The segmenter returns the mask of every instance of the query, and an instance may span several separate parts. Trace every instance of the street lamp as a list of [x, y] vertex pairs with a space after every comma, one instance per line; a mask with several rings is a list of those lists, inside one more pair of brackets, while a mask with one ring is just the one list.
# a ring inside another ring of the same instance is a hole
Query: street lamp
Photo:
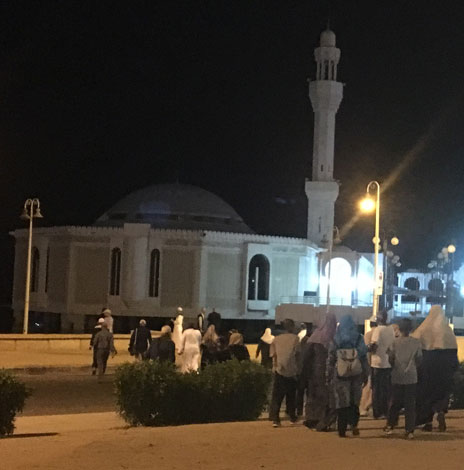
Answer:
[[398, 237], [394, 236], [388, 241], [387, 233], [383, 232], [383, 244], [382, 248], [383, 252], [383, 270], [384, 274], [383, 279], [383, 286], [384, 286], [382, 298], [383, 302], [383, 308], [389, 309], [393, 304], [393, 297], [392, 293], [393, 289], [393, 282], [392, 277], [394, 274], [394, 267], [400, 267], [401, 265], [399, 256], [394, 254], [392, 250], [388, 250], [388, 246], [389, 242], [392, 246], [396, 246], [400, 243]]
[[43, 217], [40, 211], [40, 203], [39, 199], [35, 198], [33, 199], [27, 199], [24, 204], [23, 211], [20, 217], [21, 219], [29, 221], [29, 234], [28, 241], [27, 264], [24, 310], [23, 329], [23, 334], [28, 334], [29, 310], [30, 288], [31, 266], [32, 238], [33, 219], [36, 218], [44, 218]]
[[446, 249], [447, 255], [449, 256], [451, 264], [450, 270], [450, 274], [448, 277], [447, 288], [448, 286], [447, 293], [447, 302], [446, 309], [449, 316], [452, 316], [454, 313], [454, 254], [456, 251], [456, 247], [454, 244], [450, 244]]
[[[363, 212], [372, 212], [375, 208], [375, 235], [373, 239], [374, 247], [374, 278], [373, 301], [373, 316], [376, 317], [378, 312], [378, 289], [379, 279], [378, 264], [379, 244], [380, 240], [379, 236], [380, 224], [380, 184], [376, 181], [372, 181], [368, 183], [366, 190], [366, 197], [360, 202], [360, 207]], [[376, 189], [376, 196], [374, 200], [370, 193], [371, 189]]]

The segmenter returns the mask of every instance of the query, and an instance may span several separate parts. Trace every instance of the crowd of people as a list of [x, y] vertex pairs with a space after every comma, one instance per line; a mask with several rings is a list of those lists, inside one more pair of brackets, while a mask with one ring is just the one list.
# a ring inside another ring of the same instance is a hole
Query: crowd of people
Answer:
[[274, 379], [270, 411], [270, 417], [274, 427], [280, 427], [280, 409], [284, 396], [286, 400], [286, 411], [292, 423], [296, 423], [299, 416], [304, 415], [304, 423], [308, 428], [322, 432], [337, 428], [340, 437], [345, 437], [348, 429], [355, 437], [359, 435], [358, 424], [361, 412], [366, 415], [372, 410], [374, 419], [386, 419], [384, 432], [391, 435], [398, 424], [399, 414], [404, 408], [405, 422], [405, 437], [413, 440], [415, 429], [420, 425], [425, 432], [433, 430], [433, 417], [437, 418], [439, 432], [446, 430], [446, 415], [455, 372], [458, 366], [456, 338], [440, 306], [433, 306], [423, 323], [410, 335], [414, 325], [410, 319], [402, 319], [398, 325], [388, 325], [385, 311], [371, 322], [371, 330], [362, 336], [350, 315], [343, 316], [338, 323], [332, 312], [327, 314], [323, 323], [311, 333], [308, 326], [304, 335], [296, 335], [293, 320], [284, 320], [283, 325], [286, 332], [278, 336], [270, 343], [269, 354], [273, 362]]
[[[387, 420], [383, 431], [390, 435], [397, 426], [400, 412], [404, 408], [405, 422], [405, 435], [412, 440], [416, 426], [421, 426], [423, 431], [432, 431], [434, 415], [440, 432], [446, 430], [446, 414], [455, 371], [458, 365], [456, 338], [441, 307], [436, 305], [432, 307], [427, 317], [413, 333], [412, 320], [404, 318], [398, 324], [388, 325], [386, 312], [382, 312], [370, 321], [370, 330], [363, 336], [350, 315], [343, 316], [338, 323], [334, 313], [327, 313], [322, 323], [314, 329], [312, 323], [302, 324], [298, 334], [292, 320], [288, 319], [283, 322], [284, 333], [274, 336], [268, 327], [258, 342], [256, 358], [260, 357], [263, 366], [273, 370], [273, 382], [269, 416], [275, 428], [280, 426], [280, 410], [284, 397], [290, 422], [295, 424], [302, 416], [304, 426], [322, 433], [337, 428], [340, 437], [345, 437], [348, 430], [355, 436], [359, 435], [358, 423], [361, 416], [372, 414], [373, 418]], [[213, 310], [206, 320], [204, 310], [198, 316], [196, 324], [190, 323], [183, 329], [184, 318], [179, 307], [176, 319], [162, 327], [160, 336], [153, 339], [144, 319], [130, 336], [129, 351], [137, 360], [150, 359], [176, 363], [182, 373], [196, 371], [211, 364], [235, 358], [240, 361], [249, 360], [250, 356], [242, 335], [236, 330], [222, 331], [220, 314]], [[93, 350], [92, 373], [102, 377], [110, 354], [116, 354], [112, 332], [113, 319], [109, 309], [103, 309], [91, 339], [90, 346]]]
[[[144, 318], [131, 334], [128, 349], [130, 354], [137, 360], [153, 360], [168, 361], [176, 364], [182, 373], [192, 372], [216, 362], [222, 362], [234, 358], [241, 361], [250, 359], [248, 350], [244, 343], [243, 335], [234, 329], [224, 332], [221, 326], [221, 315], [214, 310], [208, 316], [206, 321], [204, 308], [198, 316], [196, 324], [190, 322], [184, 330], [184, 319], [181, 306], [177, 311], [177, 317], [162, 327], [160, 336], [153, 338]], [[99, 379], [105, 372], [108, 358], [110, 354], [117, 354], [111, 332], [113, 321], [110, 309], [103, 309], [100, 317], [94, 328], [90, 342], [90, 347], [93, 351], [92, 374], [98, 373]], [[267, 356], [269, 362], [269, 352]], [[206, 331], [202, 330], [206, 327]]]

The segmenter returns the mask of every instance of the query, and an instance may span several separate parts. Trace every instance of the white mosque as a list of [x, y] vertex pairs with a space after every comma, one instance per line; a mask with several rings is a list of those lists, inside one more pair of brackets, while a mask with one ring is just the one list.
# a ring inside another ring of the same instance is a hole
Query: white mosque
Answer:
[[[307, 239], [257, 235], [228, 204], [214, 194], [197, 187], [180, 184], [161, 184], [138, 190], [119, 201], [91, 226], [66, 226], [34, 229], [32, 255], [30, 311], [45, 322], [63, 331], [83, 332], [105, 305], [117, 316], [133, 324], [137, 317], [172, 317], [177, 307], [182, 306], [186, 317], [195, 317], [201, 308], [215, 309], [226, 319], [273, 320], [279, 308], [287, 312], [298, 311], [299, 319], [304, 320], [309, 309], [325, 308], [329, 257], [327, 247], [332, 244], [334, 221], [334, 206], [339, 190], [339, 183], [333, 179], [335, 117], [343, 96], [343, 84], [336, 79], [340, 54], [333, 31], [326, 30], [321, 33], [319, 47], [315, 48], [316, 79], [309, 83], [309, 95], [314, 113], [314, 138], [312, 179], [306, 181], [305, 190], [308, 200]], [[335, 247], [331, 256], [331, 279], [330, 302], [333, 308], [362, 309], [364, 318], [369, 314], [372, 298], [373, 256], [360, 254], [345, 247]], [[13, 305], [16, 329], [21, 327], [24, 305], [28, 230], [22, 229], [12, 232], [15, 242]]]

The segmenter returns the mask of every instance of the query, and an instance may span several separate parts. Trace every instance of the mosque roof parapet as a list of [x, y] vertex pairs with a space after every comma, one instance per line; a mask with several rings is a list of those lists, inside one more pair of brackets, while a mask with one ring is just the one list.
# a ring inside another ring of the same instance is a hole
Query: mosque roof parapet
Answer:
[[[187, 230], [165, 229], [151, 228], [146, 232], [153, 236], [161, 236], [167, 239], [201, 240], [205, 242], [210, 241], [214, 242], [218, 241], [260, 243], [267, 244], [272, 243], [276, 244], [305, 246], [316, 251], [324, 251], [314, 243], [307, 239], [294, 237], [288, 237], [272, 235], [263, 235], [251, 233], [243, 233], [216, 231], [198, 230]], [[34, 234], [39, 235], [47, 235], [51, 236], [55, 235], [84, 236], [95, 236], [100, 237], [117, 235], [122, 236], [128, 235], [124, 227], [72, 226], [55, 226], [51, 227], [40, 227], [34, 228]], [[26, 238], [28, 235], [28, 229], [22, 228], [9, 233], [16, 238]]]

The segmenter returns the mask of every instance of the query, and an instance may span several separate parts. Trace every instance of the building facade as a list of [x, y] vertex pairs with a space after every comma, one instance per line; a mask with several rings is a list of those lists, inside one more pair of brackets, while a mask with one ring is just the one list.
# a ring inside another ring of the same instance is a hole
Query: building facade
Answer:
[[[334, 205], [338, 196], [339, 184], [333, 177], [334, 157], [335, 116], [343, 96], [343, 85], [337, 79], [340, 55], [334, 32], [327, 30], [321, 33], [320, 44], [315, 50], [316, 80], [310, 82], [309, 95], [314, 113], [313, 179], [305, 181], [305, 190], [308, 200], [307, 239], [302, 239], [255, 234], [229, 205], [213, 194], [200, 188], [186, 185], [155, 185], [135, 192], [122, 199], [89, 227], [68, 227], [34, 228], [32, 257], [30, 309], [32, 321], [48, 322], [51, 330], [84, 331], [103, 307], [109, 307], [118, 317], [130, 320], [139, 317], [172, 317], [180, 305], [187, 317], [195, 318], [201, 308], [216, 309], [224, 318], [254, 320], [274, 318], [276, 307], [281, 304], [304, 303], [318, 306], [327, 303], [327, 287], [330, 272], [330, 304], [348, 307], [367, 306], [372, 302], [372, 261], [368, 255], [359, 254], [345, 247], [327, 250], [332, 243], [334, 224]], [[12, 233], [15, 239], [13, 306], [17, 331], [21, 326], [24, 304], [27, 247], [27, 230], [17, 230]]]
[[[227, 319], [272, 319], [277, 305], [285, 295], [303, 296], [306, 291], [318, 291], [317, 269], [319, 248], [310, 241], [303, 239], [257, 235], [250, 230], [230, 206], [213, 194], [192, 186], [175, 184], [154, 186], [129, 195], [98, 219], [94, 226], [38, 228], [34, 230], [31, 273], [31, 312], [44, 312], [49, 319], [59, 314], [62, 331], [82, 331], [103, 306], [108, 306], [120, 317], [173, 317], [178, 306], [182, 306], [187, 317], [195, 317], [202, 307], [219, 311]], [[27, 245], [27, 230], [16, 230], [14, 234], [16, 241], [13, 305], [16, 319], [21, 320], [24, 303]], [[177, 228], [184, 224], [190, 228]]]

